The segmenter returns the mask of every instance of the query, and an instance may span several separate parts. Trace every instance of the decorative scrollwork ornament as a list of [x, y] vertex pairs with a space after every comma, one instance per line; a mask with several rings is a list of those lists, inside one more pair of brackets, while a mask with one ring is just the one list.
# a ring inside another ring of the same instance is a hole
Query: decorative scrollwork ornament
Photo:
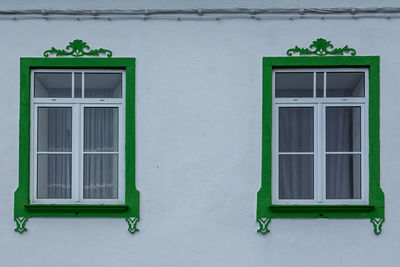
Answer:
[[54, 54], [56, 55], [54, 56], [71, 56], [75, 57], [90, 56], [101, 56], [99, 55], [104, 54], [108, 57], [112, 57], [112, 51], [105, 49], [101, 48], [97, 49], [90, 49], [89, 45], [85, 42], [79, 39], [76, 39], [68, 44], [65, 49], [57, 49], [53, 47], [50, 49], [43, 52], [44, 57], [49, 57], [49, 55]]
[[343, 55], [346, 53], [350, 53], [351, 57], [356, 55], [356, 50], [352, 48], [349, 48], [348, 45], [347, 45], [342, 48], [334, 48], [334, 47], [331, 43], [331, 41], [327, 41], [326, 39], [322, 38], [318, 38], [318, 39], [314, 41], [310, 44], [308, 48], [301, 48], [296, 45], [294, 48], [288, 49], [286, 53], [287, 53], [288, 56], [293, 56], [295, 52], [300, 54], [298, 55], [315, 55], [319, 56], [334, 55]]

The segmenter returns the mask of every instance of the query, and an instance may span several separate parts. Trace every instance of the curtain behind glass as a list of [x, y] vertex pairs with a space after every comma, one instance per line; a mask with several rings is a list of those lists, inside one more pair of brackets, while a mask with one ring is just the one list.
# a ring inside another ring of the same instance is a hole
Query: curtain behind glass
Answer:
[[[327, 152], [326, 159], [326, 195], [327, 199], [361, 199], [361, 107], [326, 107], [326, 148]], [[359, 152], [357, 153], [348, 153], [350, 152]]]
[[[68, 107], [63, 108], [61, 107], [39, 107], [37, 115], [37, 149], [38, 153], [37, 158], [37, 197], [44, 199], [60, 199], [71, 198], [71, 164], [72, 156], [70, 152], [72, 151], [72, 109]], [[53, 152], [59, 152], [56, 154]]]
[[[280, 107], [279, 110], [279, 199], [313, 199], [314, 195], [314, 157], [313, 153], [314, 149], [314, 112], [313, 107]], [[280, 154], [282, 153], [291, 153], [289, 154]], [[296, 154], [300, 152], [304, 154]]]
[[327, 199], [361, 199], [361, 155], [354, 155], [344, 154], [338, 155], [328, 154], [326, 157], [326, 191], [327, 189], [326, 195]]
[[112, 199], [118, 198], [118, 186], [117, 182], [118, 174], [118, 155], [87, 154], [84, 157], [84, 198], [89, 199]]
[[104, 108], [97, 107], [93, 108], [84, 108], [84, 152], [83, 195], [84, 199], [113, 199], [118, 198], [118, 112], [118, 108]]
[[279, 199], [313, 199], [314, 175], [313, 171], [314, 165], [314, 155], [279, 155]]

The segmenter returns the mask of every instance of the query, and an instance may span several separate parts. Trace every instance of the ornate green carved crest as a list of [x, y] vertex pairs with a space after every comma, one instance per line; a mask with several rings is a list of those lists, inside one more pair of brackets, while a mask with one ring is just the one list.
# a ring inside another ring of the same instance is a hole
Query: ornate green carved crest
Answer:
[[299, 53], [299, 55], [315, 55], [319, 56], [334, 55], [343, 55], [346, 53], [350, 53], [351, 57], [356, 55], [356, 50], [352, 48], [349, 48], [348, 45], [347, 45], [342, 48], [334, 48], [334, 47], [331, 43], [331, 41], [328, 41], [323, 38], [318, 38], [318, 39], [314, 41], [310, 44], [308, 48], [301, 48], [296, 45], [294, 48], [288, 49], [286, 53], [287, 53], [288, 56], [293, 56], [294, 53]]
[[85, 42], [79, 39], [76, 39], [68, 44], [65, 49], [57, 49], [53, 47], [50, 49], [43, 52], [44, 57], [48, 57], [50, 54], [54, 54], [57, 56], [72, 56], [76, 57], [87, 56], [99, 56], [104, 53], [107, 57], [111, 57], [112, 55], [112, 51], [105, 49], [101, 48], [97, 49], [90, 49], [89, 45]]

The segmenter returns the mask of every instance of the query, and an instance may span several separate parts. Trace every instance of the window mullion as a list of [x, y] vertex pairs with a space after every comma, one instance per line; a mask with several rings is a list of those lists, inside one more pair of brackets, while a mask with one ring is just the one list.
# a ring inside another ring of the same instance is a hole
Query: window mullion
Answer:
[[319, 184], [318, 180], [319, 172], [319, 159], [318, 155], [319, 155], [318, 151], [319, 145], [318, 128], [319, 122], [320, 124], [318, 113], [318, 104], [313, 105], [314, 117], [314, 147], [313, 151], [314, 159], [314, 173], [313, 177], [314, 183], [314, 201], [318, 201], [318, 188]]
[[324, 133], [324, 126], [325, 126], [323, 117], [324, 115], [323, 108], [324, 108], [323, 104], [319, 103], [318, 105], [317, 103], [317, 118], [316, 133], [317, 145], [316, 150], [317, 166], [318, 170], [317, 177], [317, 201], [318, 203], [322, 203], [324, 198], [324, 192], [323, 194], [324, 188], [324, 164], [324, 150], [323, 152], [325, 140]]
[[[321, 168], [322, 170], [320, 179], [321, 181], [321, 189], [322, 201], [326, 203], [326, 153], [327, 155], [326, 148], [326, 124], [327, 126], [326, 117], [326, 106], [325, 104], [321, 104], [321, 118], [322, 124], [320, 130], [322, 142], [320, 149], [321, 153]], [[324, 92], [327, 91], [325, 90], [326, 86], [324, 86]]]
[[[79, 178], [79, 187], [78, 185], [79, 191], [79, 195], [80, 201], [83, 201], [83, 171], [84, 151], [84, 111], [85, 105], [83, 104], [79, 104], [79, 123], [80, 127], [79, 132], [79, 164], [80, 162], [79, 169], [79, 173], [80, 171]], [[83, 95], [83, 91], [84, 89], [82, 85], [82, 87], [82, 97]], [[82, 76], [83, 78], [83, 73]]]
[[80, 113], [79, 104], [74, 104], [72, 108], [73, 108], [73, 123], [72, 127], [73, 137], [72, 135], [73, 143], [73, 152], [72, 154], [74, 167], [73, 165], [73, 177], [72, 181], [73, 195], [73, 200], [78, 203], [80, 199], [79, 194], [80, 190], [79, 186], [80, 174], [80, 131], [79, 127], [80, 123]]

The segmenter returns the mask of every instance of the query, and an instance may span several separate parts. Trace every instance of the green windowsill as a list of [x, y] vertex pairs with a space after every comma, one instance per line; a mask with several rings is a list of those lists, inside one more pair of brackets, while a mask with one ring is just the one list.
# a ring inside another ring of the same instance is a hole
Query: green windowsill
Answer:
[[316, 213], [339, 213], [337, 212], [343, 213], [366, 212], [371, 212], [374, 208], [374, 206], [368, 205], [272, 205], [268, 207], [272, 211], [278, 213]]
[[26, 210], [30, 212], [39, 212], [37, 213], [46, 212], [65, 212], [67, 213], [71, 212], [75, 212], [102, 213], [121, 213], [127, 211], [129, 207], [128, 205], [97, 205], [99, 204], [93, 205], [82, 205], [60, 204], [37, 204], [35, 205], [25, 205]]

